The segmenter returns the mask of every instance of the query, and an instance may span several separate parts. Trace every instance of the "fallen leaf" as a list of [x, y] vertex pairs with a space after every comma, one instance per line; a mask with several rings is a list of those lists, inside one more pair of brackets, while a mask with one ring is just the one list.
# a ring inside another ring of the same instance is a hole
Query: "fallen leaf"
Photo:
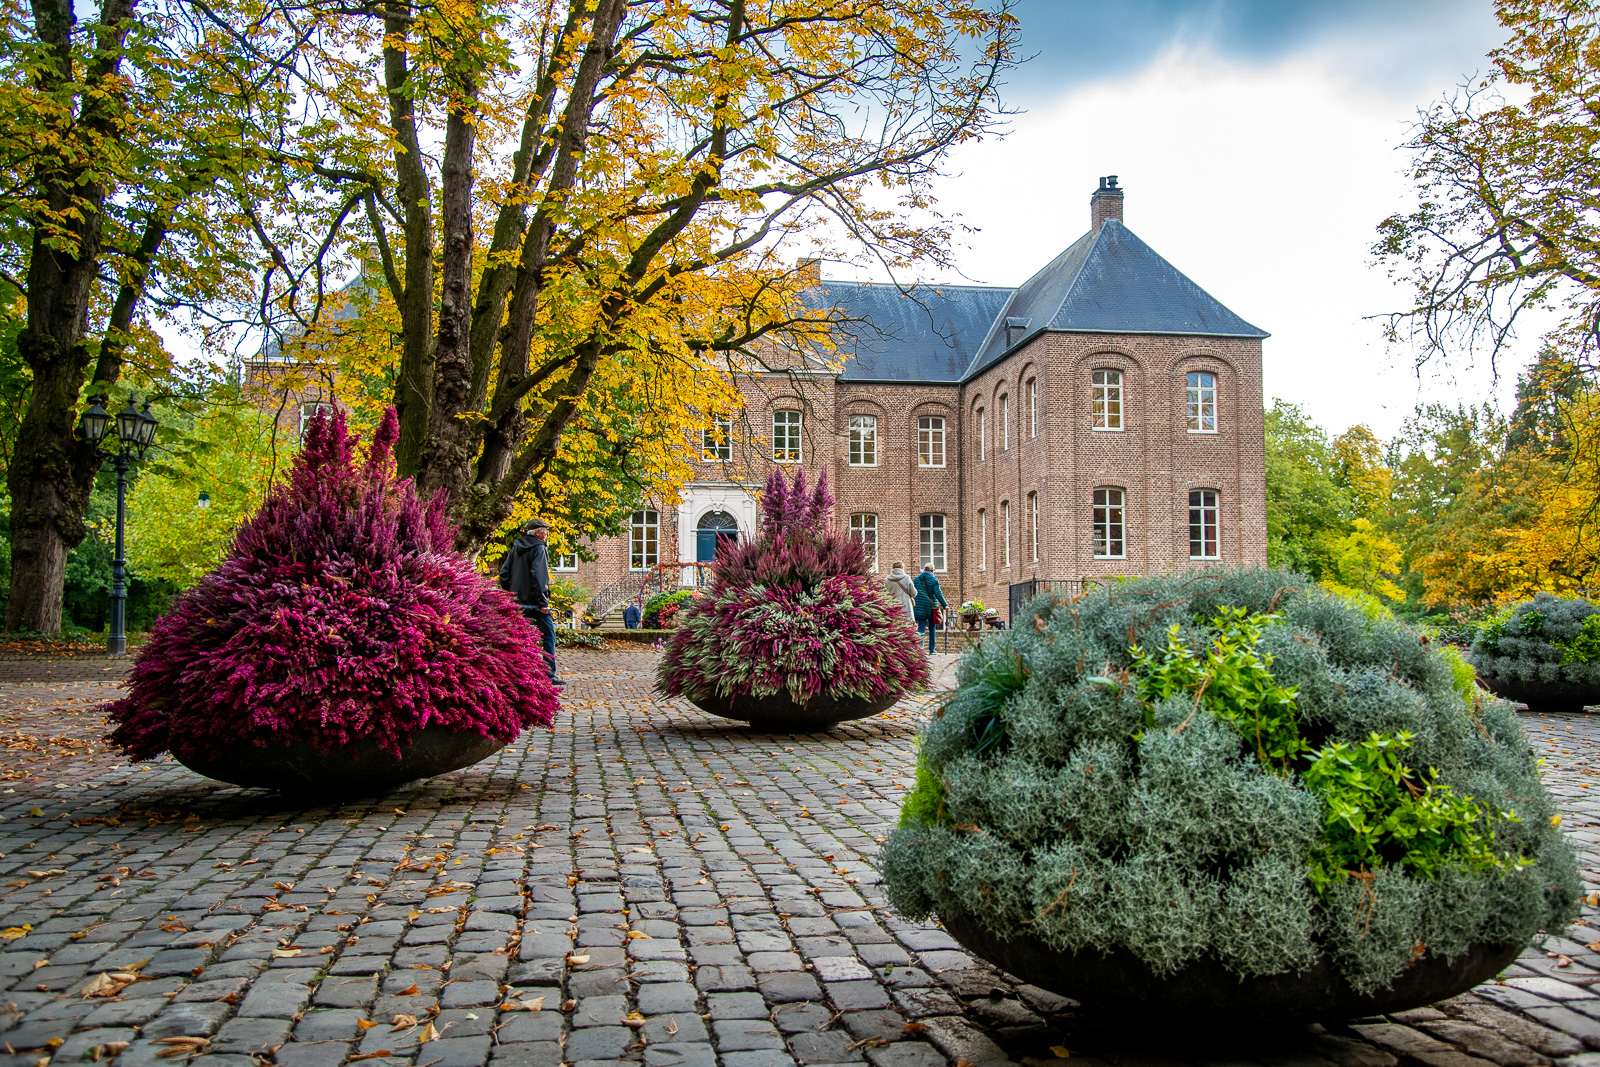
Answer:
[[11, 940], [19, 939], [25, 936], [33, 929], [30, 923], [22, 926], [7, 927], [0, 931], [0, 939]]
[[425, 1044], [439, 1039], [441, 1035], [430, 1018], [424, 1026], [418, 1037], [418, 1044]]
[[590, 955], [568, 955], [568, 961], [570, 965], [579, 965], [588, 963], [590, 960]]
[[125, 1051], [129, 1046], [129, 1042], [123, 1041], [112, 1041], [107, 1042], [100, 1046], [105, 1054], [109, 1057], [114, 1057]]
[[64, 869], [47, 869], [43, 870], [29, 870], [25, 873], [36, 879], [43, 879], [66, 874], [68, 872]]
[[922, 1036], [927, 1034], [928, 1029], [924, 1023], [914, 1021], [906, 1023], [902, 1028], [901, 1033], [902, 1037]]
[[81, 991], [81, 996], [85, 998], [114, 996], [124, 988], [128, 983], [115, 981], [108, 973], [102, 973], [91, 978]]
[[64, 1042], [64, 1038], [58, 1037], [49, 1039], [46, 1043], [46, 1046], [53, 1049], [61, 1046]]
[[624, 1020], [624, 1025], [636, 1029], [644, 1027], [646, 1021], [644, 1016], [640, 1013], [636, 1011], [627, 1015]]
[[390, 1021], [393, 1028], [392, 1032], [398, 1031], [410, 1028], [418, 1025], [418, 1021], [415, 1015], [407, 1014], [395, 1014]]
[[393, 1055], [389, 1050], [379, 1050], [373, 1053], [356, 1055], [348, 1057], [347, 1062], [355, 1062], [377, 1058], [381, 1058]]
[[1062, 1045], [1051, 1046], [1052, 1053], [1057, 1057], [1063, 1059], [1070, 1058], [1070, 1051]]
[[29, 816], [37, 817], [41, 817], [45, 814], [41, 807], [35, 805], [28, 813]]
[[300, 956], [301, 951], [299, 948], [291, 948], [287, 949], [273, 949], [271, 955], [275, 958], [287, 958]]
[[408, 912], [408, 921], [414, 922], [424, 912], [414, 909]]
[[376, 1027], [378, 1023], [374, 1021], [362, 1020], [356, 1020], [356, 1025], [363, 1031]]
[[669, 1017], [665, 1027], [665, 1032], [669, 1035], [675, 1035], [679, 1029], [675, 1021]]
[[410, 996], [419, 994], [419, 989], [418, 985], [414, 984], [395, 995], [404, 996]]
[[630, 940], [639, 939], [650, 939], [650, 935], [641, 931], [633, 930], [628, 932], [627, 938]]
[[545, 1000], [544, 995], [529, 1001], [509, 1000], [499, 1006], [501, 1011], [525, 1011], [536, 1012], [541, 1011]]

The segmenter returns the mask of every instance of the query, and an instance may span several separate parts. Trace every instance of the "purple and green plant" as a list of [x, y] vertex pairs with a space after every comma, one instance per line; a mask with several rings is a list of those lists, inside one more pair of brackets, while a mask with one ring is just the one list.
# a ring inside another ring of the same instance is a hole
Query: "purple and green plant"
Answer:
[[818, 696], [872, 701], [921, 689], [929, 680], [928, 664], [908, 615], [889, 600], [880, 581], [871, 575], [863, 542], [831, 528], [832, 499], [824, 472], [809, 492], [803, 469], [789, 485], [778, 470], [770, 473], [761, 501], [762, 517], [757, 536], [747, 542], [719, 544], [710, 591], [682, 605], [679, 628], [668, 643], [658, 676], [664, 693], [694, 700], [759, 698], [785, 691], [802, 706]]
[[381, 422], [364, 462], [358, 465], [342, 413], [315, 416], [289, 478], [239, 530], [224, 563], [179, 597], [152, 630], [131, 673], [129, 694], [108, 709], [115, 727], [109, 739], [136, 761], [171, 752], [180, 759], [213, 757], [240, 747], [307, 742], [323, 752], [366, 738], [398, 756], [417, 732], [432, 725], [510, 742], [528, 726], [549, 726], [560, 701], [546, 674], [537, 637], [512, 600], [453, 549], [455, 534], [439, 497], [424, 502], [410, 480], [395, 477], [393, 454], [399, 423], [392, 408]]

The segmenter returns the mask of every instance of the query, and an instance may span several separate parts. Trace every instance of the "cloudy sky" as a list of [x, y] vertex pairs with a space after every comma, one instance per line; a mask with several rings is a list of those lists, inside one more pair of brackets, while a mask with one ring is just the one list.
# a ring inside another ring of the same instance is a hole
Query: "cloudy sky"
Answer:
[[1414, 372], [1412, 352], [1387, 349], [1373, 316], [1403, 305], [1405, 297], [1370, 260], [1377, 222], [1412, 203], [1401, 146], [1418, 110], [1486, 67], [1485, 53], [1501, 41], [1489, 0], [1022, 0], [1018, 10], [1029, 62], [1013, 76], [1007, 99], [1020, 109], [1007, 136], [962, 153], [941, 189], [941, 203], [975, 229], [961, 262], [970, 281], [1015, 286], [1088, 228], [1088, 197], [1101, 175], [1117, 174], [1126, 190], [1126, 222], [1135, 233], [1236, 312], [1274, 335], [1266, 342], [1266, 395], [1293, 401], [1334, 432], [1361, 421], [1388, 437], [1419, 401], [1509, 399], [1512, 381], [1492, 382], [1487, 370], [1460, 365]]

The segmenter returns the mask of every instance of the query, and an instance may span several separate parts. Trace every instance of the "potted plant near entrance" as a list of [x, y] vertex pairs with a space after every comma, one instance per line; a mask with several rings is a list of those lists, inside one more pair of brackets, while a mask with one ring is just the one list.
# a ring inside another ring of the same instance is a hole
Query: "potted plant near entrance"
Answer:
[[1589, 706], [1600, 705], [1600, 607], [1583, 598], [1561, 598], [1545, 592], [1502, 613], [1479, 630], [1470, 657], [1484, 686], [1505, 699], [1524, 704], [1533, 712], [1580, 712]]
[[917, 783], [879, 860], [891, 902], [909, 918], [934, 916], [970, 950], [1024, 979], [1110, 1013], [1139, 1011], [1213, 1020], [1349, 1019], [1443, 1000], [1501, 971], [1541, 929], [1560, 930], [1574, 912], [1578, 884], [1573, 858], [1518, 723], [1508, 707], [1476, 689], [1469, 665], [1377, 608], [1343, 600], [1286, 571], [1244, 572], [1126, 580], [1069, 601], [1036, 597], [1015, 627], [995, 634], [960, 663], [958, 691], [921, 737]]
[[774, 729], [816, 728], [877, 714], [928, 682], [927, 662], [908, 617], [888, 600], [880, 582], [871, 577], [862, 541], [831, 529], [832, 500], [824, 474], [809, 493], [803, 471], [797, 471], [792, 486], [775, 470], [769, 477], [761, 500], [762, 519], [755, 539], [719, 544], [710, 589], [681, 603], [677, 630], [671, 637], [657, 677], [667, 695], [684, 697], [712, 714]]
[[440, 498], [424, 503], [411, 482], [394, 477], [392, 454], [399, 424], [392, 409], [386, 414], [363, 464], [356, 463], [342, 413], [314, 417], [287, 484], [273, 490], [258, 513], [241, 527], [223, 564], [182, 595], [153, 628], [134, 666], [127, 696], [111, 705], [112, 741], [136, 761], [168, 753], [202, 775], [233, 783], [317, 794], [373, 791], [470, 765], [497, 751], [529, 726], [549, 726], [559, 701], [542, 664], [537, 638], [511, 599], [454, 550], [454, 532]]

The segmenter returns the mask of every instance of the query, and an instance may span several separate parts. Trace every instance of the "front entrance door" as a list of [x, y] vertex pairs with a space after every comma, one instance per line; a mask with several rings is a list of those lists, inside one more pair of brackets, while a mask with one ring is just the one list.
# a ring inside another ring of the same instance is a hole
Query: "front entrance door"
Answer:
[[736, 540], [738, 535], [737, 521], [731, 514], [721, 511], [713, 511], [700, 518], [696, 532], [696, 562], [707, 563], [714, 561], [719, 541], [723, 539]]

